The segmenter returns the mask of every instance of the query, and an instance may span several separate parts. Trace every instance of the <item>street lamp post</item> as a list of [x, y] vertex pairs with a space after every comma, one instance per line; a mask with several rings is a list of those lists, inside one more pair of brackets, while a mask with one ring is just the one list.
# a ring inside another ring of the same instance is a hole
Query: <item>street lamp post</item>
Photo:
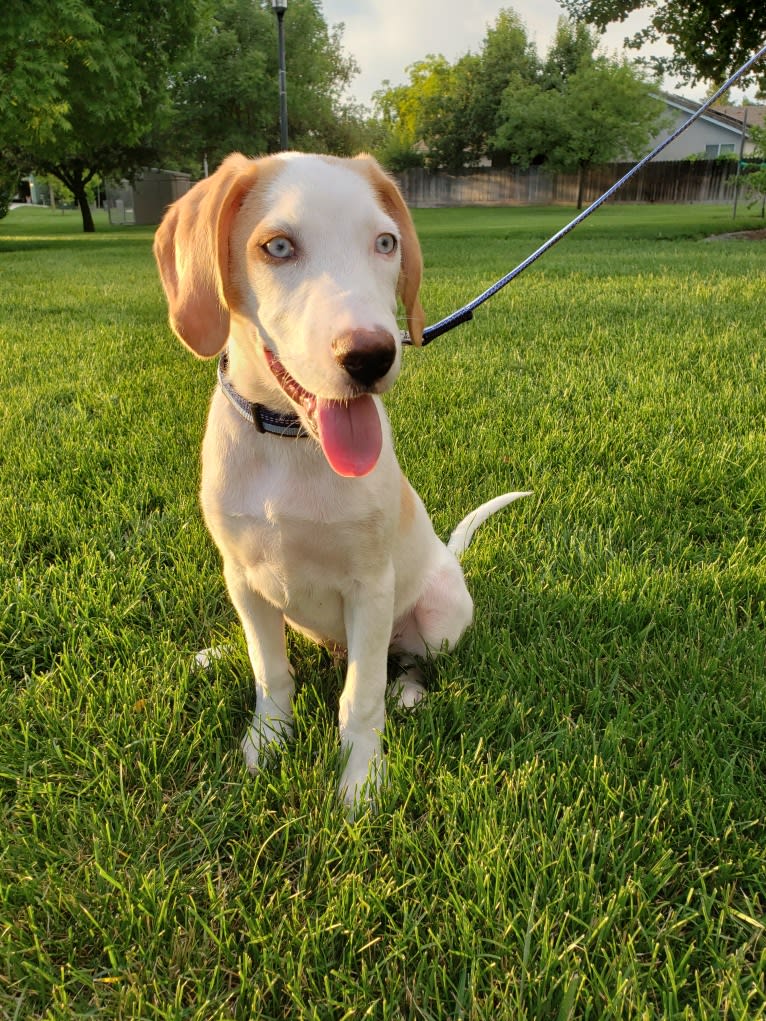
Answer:
[[279, 73], [279, 106], [280, 128], [280, 146], [284, 152], [288, 147], [287, 110], [285, 54], [284, 28], [283, 21], [287, 6], [287, 0], [271, 0], [271, 4], [277, 19], [278, 31]]

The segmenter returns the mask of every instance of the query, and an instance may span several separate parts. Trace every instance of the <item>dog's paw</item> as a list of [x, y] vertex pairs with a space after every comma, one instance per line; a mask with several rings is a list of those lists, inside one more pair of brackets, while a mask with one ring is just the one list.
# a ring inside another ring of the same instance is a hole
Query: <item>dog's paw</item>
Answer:
[[398, 672], [393, 680], [389, 685], [388, 693], [395, 698], [397, 703], [401, 708], [412, 709], [424, 698], [427, 692], [424, 684], [422, 671], [413, 658], [398, 657], [397, 662]]
[[232, 652], [232, 646], [228, 644], [205, 648], [196, 653], [194, 657], [194, 665], [196, 669], [205, 670], [209, 669], [215, 661], [221, 660]]
[[255, 774], [262, 768], [264, 761], [268, 755], [280, 751], [293, 735], [292, 721], [288, 718], [283, 716], [273, 716], [260, 713], [256, 713], [250, 726], [241, 743], [241, 747], [247, 768], [251, 774]]
[[357, 740], [350, 748], [338, 788], [339, 795], [349, 815], [353, 819], [368, 807], [374, 807], [377, 794], [386, 781], [387, 773], [385, 756], [382, 750], [379, 737], [376, 733], [372, 740]]

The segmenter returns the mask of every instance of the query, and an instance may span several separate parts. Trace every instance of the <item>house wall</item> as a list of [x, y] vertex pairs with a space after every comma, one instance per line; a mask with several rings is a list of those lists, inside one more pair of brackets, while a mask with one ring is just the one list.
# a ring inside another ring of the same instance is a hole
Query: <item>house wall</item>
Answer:
[[[692, 156], [705, 156], [707, 146], [734, 146], [727, 151], [739, 154], [741, 138], [741, 129], [736, 126], [729, 126], [715, 119], [703, 115], [680, 136], [656, 157], [657, 162], [682, 160]], [[693, 112], [693, 108], [682, 108], [668, 102], [664, 126], [647, 148], [649, 150], [671, 135], [675, 129], [685, 123]], [[746, 138], [744, 156], [750, 155], [753, 151], [753, 143]]]

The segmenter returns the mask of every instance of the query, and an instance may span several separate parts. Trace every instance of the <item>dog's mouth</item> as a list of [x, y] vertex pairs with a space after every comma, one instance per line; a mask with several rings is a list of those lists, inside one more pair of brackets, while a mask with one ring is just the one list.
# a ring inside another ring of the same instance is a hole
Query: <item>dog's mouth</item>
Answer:
[[337, 474], [347, 477], [361, 477], [370, 473], [377, 463], [382, 449], [382, 429], [377, 406], [370, 394], [364, 394], [348, 400], [334, 400], [320, 397], [303, 388], [287, 371], [284, 366], [268, 348], [264, 348], [267, 364], [278, 384], [289, 399], [306, 413], [328, 462]]

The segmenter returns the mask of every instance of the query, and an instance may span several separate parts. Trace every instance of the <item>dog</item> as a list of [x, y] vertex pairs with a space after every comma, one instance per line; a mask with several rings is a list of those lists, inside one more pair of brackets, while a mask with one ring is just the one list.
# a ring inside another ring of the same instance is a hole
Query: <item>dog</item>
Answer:
[[344, 764], [338, 792], [352, 813], [373, 798], [386, 773], [382, 745], [389, 655], [402, 657], [401, 700], [412, 705], [422, 693], [416, 660], [453, 648], [471, 621], [473, 606], [457, 556], [486, 516], [525, 493], [506, 493], [464, 518], [447, 547], [437, 537], [424, 506], [399, 467], [380, 395], [391, 388], [400, 370], [402, 345], [397, 299], [401, 300], [412, 344], [421, 344], [425, 317], [419, 299], [423, 260], [413, 222], [398, 188], [372, 157], [341, 158], [284, 152], [254, 160], [235, 153], [170, 207], [156, 233], [154, 250], [174, 332], [200, 359], [222, 355], [202, 448], [201, 504], [206, 525], [220, 552], [228, 591], [243, 627], [255, 681], [255, 713], [242, 745], [247, 767], [257, 772], [267, 752], [291, 737], [294, 679], [285, 649], [285, 624], [330, 648], [347, 652], [347, 672], [339, 706], [339, 728]]

